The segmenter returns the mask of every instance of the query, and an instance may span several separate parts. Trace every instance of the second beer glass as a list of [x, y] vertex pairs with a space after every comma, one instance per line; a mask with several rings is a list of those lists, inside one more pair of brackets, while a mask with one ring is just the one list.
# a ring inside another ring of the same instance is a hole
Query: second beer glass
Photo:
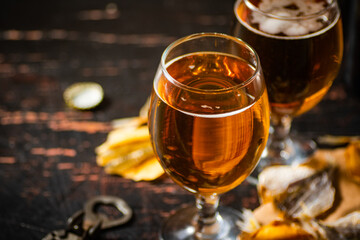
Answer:
[[301, 141], [297, 138], [290, 138], [289, 133], [292, 119], [304, 113], [314, 107], [323, 97], [329, 89], [339, 70], [343, 51], [343, 44], [342, 27], [339, 9], [336, 0], [238, 0], [235, 5], [234, 10], [237, 20], [232, 35], [239, 37], [250, 44], [256, 50], [260, 57], [269, 94], [271, 109], [271, 121], [273, 132], [269, 140], [265, 157], [260, 163], [264, 165], [300, 163], [312, 153], [315, 147], [314, 143], [310, 141]]

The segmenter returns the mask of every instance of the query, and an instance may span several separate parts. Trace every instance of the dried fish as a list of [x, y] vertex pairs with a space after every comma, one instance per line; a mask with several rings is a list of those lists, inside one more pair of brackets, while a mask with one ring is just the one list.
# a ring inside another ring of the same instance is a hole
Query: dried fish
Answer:
[[138, 149], [129, 153], [125, 155], [118, 156], [117, 158], [113, 159], [105, 165], [105, 171], [109, 173], [118, 172], [118, 173], [127, 171], [129, 169], [139, 164], [145, 160], [150, 158], [154, 156], [153, 150], [151, 145], [149, 142], [149, 145], [140, 149]]
[[297, 181], [289, 185], [286, 191], [278, 195], [275, 199], [275, 205], [289, 217], [291, 218], [306, 219], [316, 218], [316, 217], [330, 209], [333, 205], [335, 197], [335, 190], [332, 184], [332, 180], [333, 168], [328, 168], [314, 174], [311, 176]]
[[[123, 176], [129, 179], [131, 179], [135, 181], [140, 181], [142, 180], [147, 181], [151, 181], [156, 179], [164, 174], [164, 170], [163, 169], [156, 158], [157, 157], [152, 157], [133, 168], [129, 169], [125, 172], [121, 172]], [[118, 173], [116, 169], [114, 173]]]
[[258, 184], [258, 191], [261, 202], [264, 204], [268, 202], [273, 202], [274, 198], [280, 194], [286, 192], [289, 185], [299, 180], [304, 179], [316, 173], [315, 169], [305, 166], [294, 166], [280, 165], [278, 166], [273, 166], [265, 168], [258, 176], [259, 181]]
[[127, 129], [132, 128], [137, 128], [143, 125], [147, 124], [147, 118], [139, 117], [130, 117], [126, 118], [116, 119], [111, 122], [111, 124], [114, 129], [127, 128]]
[[255, 217], [253, 213], [250, 209], [243, 209], [242, 212], [242, 218], [237, 224], [241, 229], [244, 232], [248, 233], [252, 233], [256, 231], [261, 228], [260, 224]]
[[[253, 212], [244, 212], [244, 218], [240, 225], [243, 229], [240, 239], [244, 240], [275, 239], [306, 239], [329, 240], [351, 240], [360, 239], [360, 212], [357, 204], [358, 200], [355, 196], [359, 196], [356, 187], [351, 188], [350, 192], [344, 192], [344, 185], [357, 184], [354, 177], [358, 173], [359, 169], [360, 144], [358, 141], [351, 143], [339, 152], [331, 152], [331, 159], [322, 161], [322, 158], [315, 157], [305, 164], [296, 166], [271, 166], [265, 169], [259, 174], [258, 189], [261, 205]], [[350, 203], [344, 199], [354, 198], [355, 204], [345, 207], [346, 213], [357, 210], [339, 219], [344, 213], [344, 208], [339, 212], [339, 205], [334, 206], [335, 196], [335, 189], [333, 185], [334, 180], [341, 181], [336, 184], [341, 203], [348, 204]], [[334, 221], [329, 219], [337, 219]]]
[[360, 239], [360, 211], [356, 211], [349, 214], [341, 218], [334, 222], [325, 224], [321, 224], [321, 226], [325, 231], [327, 239], [331, 240], [340, 239]]
[[314, 229], [306, 222], [299, 221], [281, 220], [277, 220], [265, 225], [261, 226], [251, 232], [247, 231], [247, 229], [242, 229], [242, 232], [240, 236], [240, 240], [301, 240], [322, 240]]
[[360, 140], [353, 142], [348, 145], [345, 152], [346, 164], [346, 170], [349, 175], [355, 180], [360, 183]]
[[354, 141], [360, 141], [360, 137], [358, 136], [340, 136], [324, 135], [326, 136], [321, 136], [316, 139], [317, 143], [321, 145], [333, 147], [345, 145]]
[[148, 128], [147, 126], [140, 126], [142, 127], [134, 128], [121, 128], [115, 129], [109, 133], [107, 138], [106, 141], [96, 148], [96, 152], [97, 154], [101, 154], [107, 151], [107, 150], [117, 148], [128, 144], [132, 144], [141, 142], [146, 141], [150, 141], [150, 137], [149, 133]]
[[120, 147], [113, 148], [109, 148], [101, 152], [101, 154], [97, 154], [96, 161], [99, 166], [104, 166], [115, 160], [118, 161], [117, 159], [121, 158], [133, 152], [140, 151], [145, 148], [151, 147], [151, 143], [149, 139], [148, 141], [137, 142], [120, 146]]

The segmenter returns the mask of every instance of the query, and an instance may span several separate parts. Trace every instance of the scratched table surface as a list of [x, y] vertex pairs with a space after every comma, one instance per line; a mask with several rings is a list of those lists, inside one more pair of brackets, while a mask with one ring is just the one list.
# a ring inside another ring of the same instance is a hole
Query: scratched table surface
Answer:
[[[135, 213], [132, 220], [125, 225], [102, 233], [99, 239], [157, 239], [157, 233], [162, 221], [177, 209], [193, 203], [194, 197], [165, 177], [153, 182], [136, 182], [116, 176], [108, 175], [97, 164], [94, 149], [104, 141], [110, 129], [111, 121], [118, 118], [136, 116], [151, 90], [153, 77], [157, 68], [161, 54], [167, 45], [177, 38], [196, 32], [218, 32], [229, 33], [233, 19], [233, 0], [160, 0], [118, 1], [96, 0], [52, 1], [39, 0], [33, 1], [20, 0], [2, 2], [0, 12], [0, 229], [1, 239], [40, 239], [52, 230], [64, 228], [66, 219], [82, 207], [87, 200], [98, 195], [118, 196], [126, 200]], [[308, 137], [315, 138], [322, 135], [360, 135], [360, 106], [358, 92], [347, 82], [340, 75], [322, 102], [308, 113], [296, 119], [293, 125], [294, 130]], [[102, 84], [106, 97], [99, 107], [91, 111], [78, 111], [68, 108], [63, 100], [62, 94], [71, 83], [93, 81]], [[221, 204], [240, 210], [245, 207], [252, 209], [259, 205], [255, 187], [245, 182], [222, 196]]]

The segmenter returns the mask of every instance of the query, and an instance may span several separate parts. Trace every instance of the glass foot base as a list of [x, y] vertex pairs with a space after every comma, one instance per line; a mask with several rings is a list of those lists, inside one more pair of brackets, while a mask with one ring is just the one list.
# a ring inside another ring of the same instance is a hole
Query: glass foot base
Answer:
[[219, 231], [215, 234], [208, 236], [200, 236], [195, 232], [197, 215], [198, 211], [196, 207], [189, 207], [187, 208], [181, 209], [173, 215], [169, 217], [163, 225], [160, 232], [160, 239], [165, 240], [220, 240], [237, 240], [241, 239], [238, 237], [241, 231], [239, 226], [239, 222], [242, 218], [241, 213], [234, 209], [223, 207], [218, 208], [219, 215], [218, 216], [219, 226]]
[[314, 141], [297, 138], [288, 138], [285, 142], [285, 146], [283, 146], [281, 150], [272, 148], [271, 142], [270, 141], [263, 153], [260, 161], [257, 167], [257, 171], [261, 170], [266, 167], [272, 165], [297, 165], [305, 162], [316, 150], [316, 144]]

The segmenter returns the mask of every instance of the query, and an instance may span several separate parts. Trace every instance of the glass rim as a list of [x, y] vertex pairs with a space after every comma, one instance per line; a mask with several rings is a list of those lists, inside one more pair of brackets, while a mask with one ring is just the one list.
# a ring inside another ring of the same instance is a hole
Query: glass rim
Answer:
[[337, 1], [335, 0], [327, 0], [325, 1], [329, 4], [326, 7], [317, 12], [294, 17], [292, 16], [290, 17], [277, 15], [266, 12], [265, 12], [261, 10], [248, 0], [237, 0], [234, 5], [234, 9], [235, 15], [238, 19], [237, 9], [240, 3], [240, 2], [244, 2], [247, 7], [255, 12], [267, 17], [270, 18], [282, 20], [293, 21], [299, 20], [310, 19], [319, 17], [325, 13], [337, 3]]
[[[223, 33], [211, 32], [203, 32], [201, 33], [195, 33], [178, 39], [173, 42], [166, 48], [162, 54], [160, 63], [161, 69], [167, 80], [168, 80], [178, 87], [195, 92], [206, 93], [221, 93], [245, 87], [256, 79], [256, 77], [259, 73], [261, 68], [260, 65], [260, 60], [258, 55], [254, 49], [248, 44], [244, 41], [239, 38], [234, 37]], [[242, 45], [252, 53], [254, 57], [255, 63], [255, 70], [253, 74], [244, 81], [240, 83], [230, 87], [218, 89], [202, 89], [194, 87], [189, 86], [178, 81], [173, 77], [171, 75], [167, 70], [167, 66], [166, 65], [165, 60], [171, 50], [182, 43], [191, 40], [196, 39], [202, 37], [210, 37], [225, 38], [234, 42]]]

